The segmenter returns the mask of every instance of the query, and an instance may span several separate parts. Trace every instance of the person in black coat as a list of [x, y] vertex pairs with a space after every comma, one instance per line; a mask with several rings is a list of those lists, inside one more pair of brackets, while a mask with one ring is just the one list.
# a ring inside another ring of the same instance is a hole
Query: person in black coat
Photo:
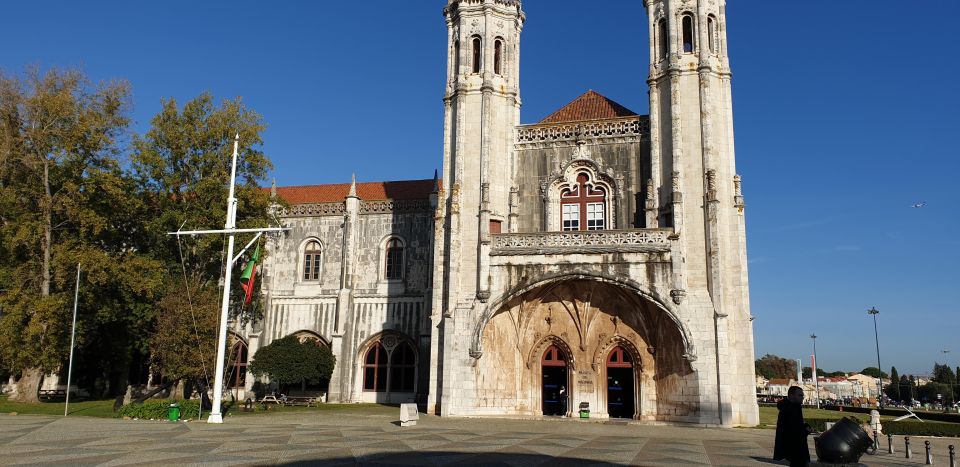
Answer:
[[774, 460], [788, 460], [791, 466], [806, 466], [810, 461], [807, 437], [812, 431], [811, 427], [804, 422], [802, 412], [802, 403], [804, 396], [803, 390], [797, 386], [790, 386], [787, 397], [779, 402], [777, 406], [779, 410], [776, 430], [774, 452]]

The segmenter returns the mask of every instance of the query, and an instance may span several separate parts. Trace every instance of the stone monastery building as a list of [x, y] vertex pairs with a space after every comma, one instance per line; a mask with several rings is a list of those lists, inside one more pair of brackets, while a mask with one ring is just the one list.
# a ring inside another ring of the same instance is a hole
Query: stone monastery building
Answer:
[[253, 377], [240, 371], [258, 347], [294, 334], [331, 348], [338, 361], [327, 390], [329, 402], [417, 402], [430, 413], [454, 416], [528, 416], [573, 414], [586, 402], [594, 416], [731, 426], [759, 423], [754, 384], [753, 339], [749, 300], [743, 195], [734, 160], [730, 71], [726, 38], [725, 0], [645, 0], [650, 40], [649, 115], [639, 115], [591, 90], [536, 124], [520, 124], [520, 37], [526, 19], [520, 0], [450, 0], [444, 9], [448, 47], [442, 172], [436, 179], [273, 188], [273, 194], [290, 204], [280, 215], [290, 232], [271, 241], [264, 268], [265, 319], [238, 331], [234, 344], [244, 357], [235, 363], [234, 386], [253, 388]]

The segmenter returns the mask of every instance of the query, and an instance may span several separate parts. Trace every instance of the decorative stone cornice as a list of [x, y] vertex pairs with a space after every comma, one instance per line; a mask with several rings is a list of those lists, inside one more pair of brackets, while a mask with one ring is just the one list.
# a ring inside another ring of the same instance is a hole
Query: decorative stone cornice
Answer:
[[563, 142], [571, 145], [589, 139], [595, 144], [619, 142], [625, 140], [637, 141], [649, 138], [649, 119], [638, 116], [589, 121], [568, 122], [545, 124], [522, 125], [517, 127], [517, 134], [516, 147], [521, 148], [541, 146], [545, 143], [559, 143]]
[[566, 231], [562, 232], [518, 233], [494, 234], [492, 240], [491, 255], [497, 256], [516, 255], [531, 255], [585, 253], [640, 252], [664, 252], [670, 250], [670, 229], [634, 229], [629, 230]]
[[[432, 213], [433, 209], [428, 199], [422, 200], [395, 200], [361, 201], [360, 214], [399, 213], [419, 212]], [[296, 204], [280, 211], [280, 217], [307, 217], [338, 216], [346, 214], [346, 207], [344, 202], [331, 202], [325, 203]]]
[[326, 216], [343, 215], [346, 211], [345, 202], [330, 202], [328, 203], [322, 203], [300, 204], [291, 206], [280, 211], [280, 217], [305, 217]]
[[432, 212], [433, 210], [430, 204], [429, 200], [385, 200], [381, 201], [364, 201], [361, 203], [360, 214], [366, 214], [405, 212]]

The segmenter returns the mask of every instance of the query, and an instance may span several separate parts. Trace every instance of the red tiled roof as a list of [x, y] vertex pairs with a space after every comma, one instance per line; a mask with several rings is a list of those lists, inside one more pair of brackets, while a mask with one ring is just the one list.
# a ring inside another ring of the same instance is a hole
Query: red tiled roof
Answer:
[[778, 379], [777, 378], [769, 380], [768, 384], [773, 385], [789, 385], [791, 381], [790, 379]]
[[638, 115], [636, 113], [613, 101], [592, 90], [588, 91], [545, 118], [539, 123], [554, 123], [585, 120], [605, 119]]
[[[428, 198], [434, 187], [434, 179], [426, 179], [422, 180], [413, 180], [357, 183], [357, 196], [363, 200], [401, 200], [424, 199]], [[292, 205], [298, 204], [332, 202], [343, 201], [350, 192], [350, 183], [345, 184], [335, 184], [300, 186], [277, 187], [277, 196], [283, 199]], [[264, 188], [268, 193], [271, 188]]]

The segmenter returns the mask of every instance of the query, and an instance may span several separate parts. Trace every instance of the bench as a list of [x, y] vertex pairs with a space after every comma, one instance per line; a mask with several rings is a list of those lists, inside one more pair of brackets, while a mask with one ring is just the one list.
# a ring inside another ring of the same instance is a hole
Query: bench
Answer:
[[48, 389], [46, 390], [39, 390], [38, 395], [40, 399], [66, 398], [66, 390], [62, 389]]
[[288, 405], [303, 406], [310, 407], [318, 403], [317, 398], [313, 397], [287, 397], [286, 402], [285, 400], [283, 404]]

